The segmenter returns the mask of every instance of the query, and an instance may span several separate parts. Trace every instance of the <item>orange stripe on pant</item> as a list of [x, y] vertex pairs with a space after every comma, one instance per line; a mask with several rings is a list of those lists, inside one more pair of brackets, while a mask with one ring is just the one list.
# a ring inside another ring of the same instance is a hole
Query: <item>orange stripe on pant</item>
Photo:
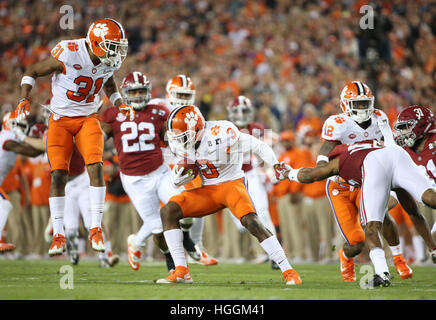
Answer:
[[84, 160], [86, 165], [102, 162], [104, 140], [97, 114], [86, 117], [62, 117], [54, 121], [52, 116], [50, 116], [47, 139], [47, 153], [51, 170], [69, 170], [70, 161], [73, 149], [73, 143], [75, 143]]
[[359, 209], [360, 205], [360, 189], [357, 188], [352, 191], [349, 190], [349, 187], [344, 187], [334, 181], [328, 180], [326, 187], [326, 193], [331, 205], [336, 222], [343, 236], [348, 243], [352, 245], [365, 241], [365, 234], [362, 228], [360, 221]]
[[0, 198], [5, 199], [3, 200], [8, 200], [8, 201], [10, 200], [8, 196], [2, 188], [0, 186]]
[[179, 194], [172, 197], [168, 202], [175, 202], [182, 208], [183, 217], [202, 217], [216, 212], [225, 208], [227, 208], [239, 219], [249, 213], [256, 213], [254, 207], [244, 183], [243, 178], [226, 182], [216, 185], [210, 185], [188, 190], [185, 190]]

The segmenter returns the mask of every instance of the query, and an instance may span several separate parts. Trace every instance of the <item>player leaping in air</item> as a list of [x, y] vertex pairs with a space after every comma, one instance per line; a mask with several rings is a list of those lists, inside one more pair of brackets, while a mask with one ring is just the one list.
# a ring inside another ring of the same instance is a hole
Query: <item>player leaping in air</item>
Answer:
[[[167, 124], [167, 133], [169, 145], [173, 153], [178, 155], [184, 161], [195, 165], [200, 172], [203, 183], [201, 187], [184, 191], [180, 194], [173, 197], [168, 202], [161, 210], [161, 216], [165, 239], [175, 264], [176, 268], [167, 278], [158, 280], [157, 283], [193, 283], [185, 258], [183, 246], [183, 236], [179, 224], [180, 219], [186, 217], [200, 217], [214, 213], [227, 207], [241, 222], [248, 231], [257, 238], [263, 248], [268, 254], [271, 260], [279, 265], [287, 285], [299, 284], [302, 282], [298, 274], [291, 266], [277, 238], [267, 229], [263, 226], [258, 217], [245, 185], [244, 172], [242, 168], [243, 154], [251, 151], [275, 169], [278, 179], [284, 179], [284, 173], [289, 167], [279, 163], [273, 151], [268, 145], [248, 134], [241, 133], [234, 124], [228, 121], [205, 121], [199, 109], [194, 106], [183, 106], [173, 110], [169, 116]], [[188, 170], [184, 173], [185, 167], [177, 165], [173, 167], [172, 176], [175, 185], [183, 185], [195, 178], [194, 170]]]
[[369, 286], [390, 286], [390, 276], [381, 241], [381, 232], [391, 190], [395, 192], [400, 203], [408, 213], [418, 232], [422, 237], [430, 250], [430, 254], [434, 263], [436, 263], [436, 245], [432, 237], [426, 221], [417, 209], [414, 199], [436, 209], [436, 191], [432, 187], [431, 182], [415, 164], [405, 150], [392, 143], [383, 147], [377, 140], [370, 140], [349, 144], [343, 144], [335, 147], [329, 156], [329, 163], [324, 166], [313, 168], [308, 167], [297, 169], [291, 169], [288, 176], [289, 180], [304, 183], [310, 183], [328, 178], [337, 174], [349, 184], [361, 188], [360, 203], [361, 219], [365, 229], [366, 243], [369, 250], [369, 255], [375, 270], [375, 275]]
[[103, 146], [103, 136], [97, 116], [98, 102], [97, 96], [102, 88], [112, 103], [123, 113], [133, 119], [135, 114], [132, 106], [124, 104], [113, 77], [114, 71], [118, 70], [127, 54], [128, 42], [123, 27], [116, 20], [106, 18], [95, 21], [90, 27], [86, 38], [62, 41], [57, 44], [48, 58], [27, 68], [21, 82], [21, 99], [16, 109], [18, 117], [25, 117], [29, 114], [30, 104], [30, 93], [36, 78], [52, 74], [52, 96], [50, 104], [51, 113], [47, 138], [47, 152], [52, 174], [49, 201], [50, 213], [53, 225], [53, 239], [49, 251], [50, 256], [62, 254], [65, 249], [64, 223], [63, 219], [65, 206], [65, 187], [67, 180], [70, 160], [74, 142], [84, 159], [90, 179], [89, 195], [90, 201], [91, 222], [89, 236], [91, 247], [96, 251], [105, 251], [105, 246], [102, 235], [101, 223], [106, 189], [103, 174], [102, 162]]

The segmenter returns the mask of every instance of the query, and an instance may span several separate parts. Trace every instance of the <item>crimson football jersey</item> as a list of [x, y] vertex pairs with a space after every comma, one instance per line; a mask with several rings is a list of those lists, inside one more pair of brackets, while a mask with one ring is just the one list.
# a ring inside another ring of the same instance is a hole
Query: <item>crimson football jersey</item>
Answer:
[[436, 183], [436, 168], [435, 164], [436, 158], [436, 133], [432, 133], [429, 137], [423, 150], [419, 153], [417, 153], [412, 149], [406, 146], [404, 148], [409, 154], [416, 165], [425, 167], [427, 173], [432, 180]]
[[339, 157], [339, 176], [344, 179], [347, 183], [353, 186], [361, 186], [362, 180], [362, 169], [363, 162], [366, 156], [371, 152], [383, 148], [376, 140], [368, 140], [350, 144], [345, 144], [337, 145], [332, 151], [329, 156], [329, 161]]
[[102, 121], [108, 123], [112, 129], [115, 147], [117, 151], [119, 159], [120, 169], [123, 174], [134, 176], [144, 175], [152, 172], [163, 164], [163, 157], [160, 145], [161, 139], [159, 135], [169, 115], [169, 109], [162, 105], [149, 105], [144, 110], [135, 112], [135, 117], [134, 121], [129, 121], [126, 116], [119, 112], [118, 108], [114, 107], [108, 108], [103, 114]]
[[[246, 127], [248, 128], [238, 128], [241, 132], [249, 134], [255, 137], [256, 138], [260, 139], [263, 137], [264, 133], [264, 126], [261, 124], [256, 122], [252, 122]], [[243, 164], [242, 169], [245, 173], [253, 169], [252, 160], [250, 154], [250, 158], [244, 159], [244, 163]]]

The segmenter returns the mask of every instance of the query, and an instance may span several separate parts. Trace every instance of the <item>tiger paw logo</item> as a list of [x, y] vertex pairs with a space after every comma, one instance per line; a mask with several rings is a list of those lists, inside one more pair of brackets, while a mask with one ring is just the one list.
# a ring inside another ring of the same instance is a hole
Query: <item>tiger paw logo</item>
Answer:
[[97, 37], [101, 37], [106, 35], [109, 30], [109, 29], [105, 23], [100, 23], [96, 24], [93, 30], [94, 35]]
[[211, 131], [212, 135], [217, 136], [220, 131], [220, 126], [216, 125], [215, 126], [211, 128]]
[[339, 124], [343, 123], [344, 121], [345, 123], [345, 119], [342, 117], [338, 116], [334, 118], [335, 122]]
[[187, 113], [185, 117], [184, 122], [187, 124], [189, 128], [194, 128], [196, 126], [198, 119], [198, 115], [195, 113], [191, 111], [192, 112]]

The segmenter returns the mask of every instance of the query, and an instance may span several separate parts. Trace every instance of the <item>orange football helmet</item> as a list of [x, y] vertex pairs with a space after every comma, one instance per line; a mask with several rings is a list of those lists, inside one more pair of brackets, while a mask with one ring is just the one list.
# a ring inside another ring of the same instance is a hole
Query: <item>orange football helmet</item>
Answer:
[[199, 109], [195, 106], [189, 105], [191, 106], [182, 106], [175, 109], [169, 115], [167, 122], [167, 133], [168, 141], [171, 151], [175, 154], [184, 157], [195, 152], [195, 144], [201, 140], [204, 134], [205, 120]]
[[105, 18], [95, 21], [89, 28], [86, 39], [88, 45], [93, 53], [105, 64], [112, 67], [119, 68], [122, 62], [126, 58], [128, 46], [128, 41], [126, 37], [125, 32], [121, 24], [112, 19]]
[[13, 112], [8, 112], [3, 116], [2, 123], [2, 130], [12, 130], [16, 126], [20, 126], [23, 131], [23, 132], [27, 133], [28, 128], [28, 124], [27, 120], [22, 117], [17, 117], [16, 111], [11, 111]]
[[361, 123], [369, 120], [374, 110], [374, 97], [370, 89], [367, 85], [360, 81], [352, 81], [347, 84], [343, 89], [340, 96], [341, 104], [341, 108], [344, 113], [355, 121]]
[[190, 106], [194, 105], [195, 99], [195, 88], [193, 83], [190, 78], [184, 75], [177, 75], [168, 81], [166, 88], [167, 97], [169, 101], [172, 106], [177, 107], [189, 105]]

